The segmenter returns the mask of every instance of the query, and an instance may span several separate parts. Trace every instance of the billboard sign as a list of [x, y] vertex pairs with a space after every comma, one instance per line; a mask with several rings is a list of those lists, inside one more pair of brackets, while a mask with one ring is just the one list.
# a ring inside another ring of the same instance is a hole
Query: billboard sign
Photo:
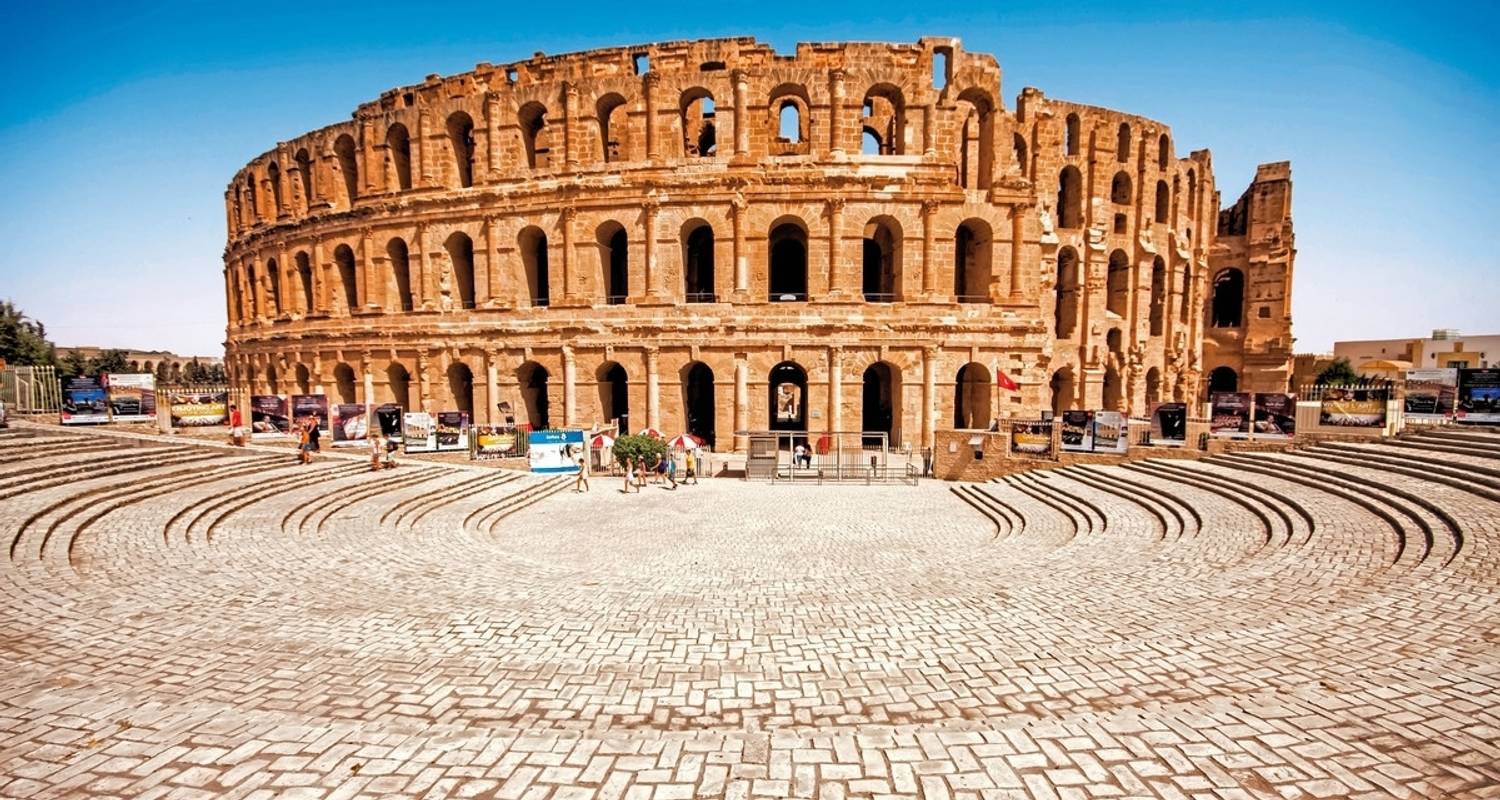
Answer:
[[389, 438], [393, 437], [400, 438], [402, 434], [402, 425], [403, 409], [399, 404], [387, 403], [374, 408], [374, 418], [379, 427], [381, 434]]
[[325, 395], [318, 394], [290, 396], [292, 419], [298, 423], [309, 417], [317, 419], [317, 427], [326, 431], [330, 430], [330, 411], [328, 399]]
[[109, 417], [106, 391], [97, 378], [82, 376], [62, 380], [60, 422], [65, 425], [74, 424], [93, 424], [109, 422]]
[[228, 424], [228, 392], [223, 390], [194, 391], [190, 390], [175, 390], [168, 397], [171, 422], [173, 427], [196, 428]]
[[1458, 369], [1448, 368], [1444, 369], [1408, 369], [1405, 374], [1405, 396], [1403, 402], [1403, 413], [1405, 418], [1412, 421], [1435, 422], [1445, 421], [1453, 416], [1457, 403]]
[[474, 457], [482, 459], [506, 457], [515, 454], [518, 442], [517, 431], [514, 425], [476, 425], [471, 428], [475, 439]]
[[402, 434], [406, 453], [429, 452], [437, 451], [436, 423], [432, 415], [426, 412], [406, 412], [402, 420]]
[[468, 450], [468, 431], [469, 417], [467, 412], [457, 411], [443, 411], [436, 414], [436, 449], [440, 451]]
[[1212, 435], [1219, 437], [1244, 438], [1249, 436], [1251, 428], [1251, 394], [1242, 392], [1214, 392], [1211, 396], [1211, 412], [1210, 431]]
[[1061, 450], [1071, 452], [1091, 452], [1093, 448], [1093, 412], [1085, 410], [1070, 410], [1062, 412], [1059, 416], [1061, 423]]
[[538, 473], [575, 473], [579, 471], [578, 460], [586, 455], [586, 445], [583, 430], [547, 430], [530, 432], [529, 437], [529, 458], [531, 471]]
[[1187, 439], [1187, 406], [1182, 403], [1159, 403], [1151, 410], [1151, 435], [1153, 444], [1168, 446], [1185, 446]]
[[1100, 411], [1094, 413], [1092, 442], [1094, 452], [1120, 454], [1128, 451], [1128, 423], [1124, 414], [1117, 411]]
[[115, 422], [150, 422], [156, 419], [156, 401], [155, 376], [149, 373], [139, 374], [134, 373], [124, 374], [109, 373], [103, 376], [103, 384], [106, 389], [111, 418]]
[[1500, 369], [1461, 369], [1458, 374], [1456, 414], [1458, 420], [1465, 423], [1482, 423], [1495, 424], [1500, 423]]
[[1254, 398], [1253, 436], [1257, 438], [1276, 438], [1291, 439], [1296, 433], [1296, 413], [1297, 399], [1295, 394], [1279, 393], [1255, 393]]
[[289, 404], [287, 397], [283, 395], [252, 395], [250, 399], [251, 422], [250, 427], [251, 439], [261, 439], [276, 438], [288, 435], [290, 431]]
[[1033, 456], [1049, 456], [1052, 452], [1052, 422], [1011, 421], [1010, 452]]
[[337, 404], [332, 407], [332, 435], [334, 447], [346, 447], [363, 445], [368, 435], [369, 407], [363, 404]]
[[1325, 389], [1320, 404], [1320, 425], [1326, 426], [1360, 428], [1381, 428], [1386, 424], [1386, 405], [1390, 390], [1384, 387], [1330, 387]]

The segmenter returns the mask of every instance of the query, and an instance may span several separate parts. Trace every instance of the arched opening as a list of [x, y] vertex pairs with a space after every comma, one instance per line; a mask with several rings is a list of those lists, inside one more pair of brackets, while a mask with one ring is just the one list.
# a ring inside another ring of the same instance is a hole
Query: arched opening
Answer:
[[1055, 311], [1055, 332], [1058, 339], [1072, 338], [1078, 322], [1080, 285], [1077, 254], [1071, 247], [1065, 247], [1058, 252]]
[[1130, 293], [1130, 266], [1128, 257], [1123, 250], [1114, 250], [1110, 255], [1108, 264], [1107, 283], [1107, 311], [1123, 318], [1128, 312]]
[[334, 259], [340, 280], [341, 298], [347, 311], [352, 314], [359, 309], [360, 298], [357, 293], [357, 278], [355, 258], [352, 249], [347, 245], [338, 245], [334, 252]]
[[1154, 337], [1163, 335], [1165, 314], [1166, 294], [1166, 268], [1163, 259], [1158, 256], [1153, 261], [1151, 276], [1149, 321], [1150, 327], [1150, 335]]
[[685, 292], [685, 300], [689, 303], [707, 303], [716, 302], [714, 263], [714, 233], [710, 225], [702, 220], [691, 220], [685, 224], [682, 240]]
[[714, 100], [711, 93], [701, 87], [690, 89], [683, 93], [680, 109], [680, 118], [684, 144], [684, 155], [689, 158], [710, 157], [716, 154], [715, 111]]
[[863, 242], [863, 292], [866, 302], [893, 302], [900, 299], [901, 235], [899, 223], [891, 217], [883, 216], [872, 220], [865, 226]]
[[277, 261], [273, 258], [267, 260], [267, 273], [270, 295], [268, 303], [267, 315], [273, 317], [279, 316], [282, 308], [280, 281], [280, 267]]
[[600, 406], [604, 423], [617, 422], [619, 432], [628, 433], [635, 431], [630, 422], [629, 393], [629, 380], [626, 372], [620, 364], [613, 362], [605, 362], [596, 372]]
[[1187, 175], [1188, 193], [1188, 209], [1187, 213], [1189, 224], [1197, 220], [1197, 184], [1195, 172], [1190, 169]]
[[298, 394], [306, 395], [311, 393], [312, 386], [310, 372], [309, 368], [304, 364], [299, 363], [295, 370], [295, 385]]
[[1163, 134], [1159, 137], [1158, 144], [1158, 167], [1163, 170], [1167, 169], [1170, 158], [1170, 141], [1167, 135]]
[[537, 307], [549, 306], [550, 300], [548, 257], [548, 244], [546, 235], [539, 227], [528, 226], [519, 233], [518, 246], [520, 250], [527, 283], [530, 305]]
[[1180, 302], [1178, 308], [1179, 324], [1186, 325], [1189, 320], [1192, 290], [1192, 271], [1190, 265], [1185, 265], [1181, 274]]
[[989, 427], [991, 419], [991, 381], [989, 369], [982, 364], [971, 362], [961, 367], [955, 379], [954, 425], [958, 429], [985, 429]]
[[456, 170], [456, 175], [459, 187], [466, 188], [473, 186], [475, 145], [473, 120], [466, 112], [456, 111], [447, 118], [447, 130]]
[[612, 305], [625, 304], [629, 295], [629, 264], [627, 235], [619, 223], [610, 221], [601, 225], [597, 231], [596, 238], [600, 251], [601, 277], [606, 303]]
[[550, 163], [550, 133], [546, 116], [546, 108], [536, 101], [524, 105], [518, 112], [518, 120], [528, 164], [533, 169], [549, 167]]
[[278, 164], [274, 161], [269, 163], [267, 170], [268, 180], [271, 189], [273, 202], [272, 217], [278, 217], [282, 213], [283, 207], [281, 177], [281, 172]]
[[250, 218], [249, 220], [252, 225], [258, 222], [259, 217], [258, 200], [258, 190], [255, 184], [255, 179], [253, 173], [246, 176], [245, 185], [245, 196], [248, 202], [248, 207]]
[[518, 370], [517, 375], [526, 421], [534, 431], [550, 428], [548, 386], [549, 372], [537, 362], [525, 362]]
[[1170, 193], [1166, 181], [1159, 180], [1156, 185], [1155, 198], [1154, 221], [1160, 223], [1168, 223], [1170, 219]]
[[991, 181], [993, 152], [995, 148], [994, 137], [994, 105], [982, 91], [970, 88], [960, 95], [957, 105], [957, 113], [963, 121], [960, 133], [959, 180], [961, 186], [968, 189], [989, 190]]
[[1121, 163], [1129, 162], [1132, 146], [1131, 137], [1132, 139], [1131, 129], [1128, 123], [1121, 123], [1119, 127], [1117, 143], [1117, 161]]
[[462, 232], [455, 232], [447, 238], [444, 246], [452, 265], [454, 287], [457, 291], [459, 303], [462, 308], [470, 309], [475, 307], [475, 279], [473, 242], [469, 236]]
[[1114, 176], [1111, 183], [1111, 201], [1118, 205], [1129, 205], [1132, 199], [1131, 180], [1128, 174], [1123, 171], [1119, 171]]
[[1051, 407], [1054, 415], [1060, 415], [1064, 412], [1072, 409], [1076, 389], [1074, 377], [1071, 367], [1065, 367], [1054, 372], [1049, 383], [1051, 394]]
[[778, 132], [780, 139], [788, 143], [794, 144], [802, 141], [800, 120], [801, 116], [800, 111], [796, 103], [787, 98], [781, 102], [778, 121]]
[[870, 88], [864, 97], [861, 127], [876, 133], [880, 155], [900, 155], [905, 153], [905, 111], [903, 94], [892, 84], [879, 84]]
[[702, 362], [694, 362], [685, 369], [684, 388], [684, 404], [687, 432], [699, 438], [711, 447], [716, 444], [716, 415], [714, 374], [712, 369]]
[[599, 99], [596, 107], [602, 150], [601, 157], [604, 162], [614, 162], [623, 160], [627, 157], [626, 138], [628, 131], [628, 108], [625, 100], [620, 94], [610, 93]]
[[343, 178], [347, 203], [352, 206], [358, 196], [358, 166], [356, 145], [352, 137], [347, 134], [342, 134], [335, 141], [334, 150]]
[[768, 106], [771, 115], [768, 121], [771, 129], [770, 156], [804, 155], [810, 152], [810, 132], [811, 118], [809, 113], [810, 101], [804, 86], [789, 83], [778, 86], [770, 92]]
[[1065, 122], [1064, 143], [1064, 156], [1075, 156], [1079, 154], [1080, 148], [1080, 119], [1076, 113], [1068, 115]]
[[1021, 176], [1025, 177], [1029, 176], [1028, 147], [1025, 138], [1019, 133], [1013, 134], [1013, 146], [1014, 158], [1017, 169]]
[[295, 257], [295, 261], [301, 293], [302, 308], [303, 314], [310, 314], [315, 310], [313, 274], [309, 256], [306, 252], [298, 252]]
[[1243, 273], [1236, 268], [1223, 269], [1215, 276], [1212, 300], [1212, 327], [1236, 328], [1241, 326], [1244, 301], [1244, 286]]
[[387, 181], [388, 185], [402, 191], [411, 190], [412, 184], [410, 138], [407, 128], [402, 123], [395, 123], [387, 129], [386, 142], [388, 154], [388, 164], [391, 171]]
[[988, 302], [989, 298], [989, 286], [993, 276], [993, 240], [991, 228], [984, 220], [970, 219], [960, 224], [955, 235], [954, 293], [958, 302], [967, 303]]
[[768, 238], [769, 265], [769, 301], [774, 302], [799, 302], [808, 300], [807, 281], [807, 232], [798, 222], [784, 222], [773, 227]]
[[1227, 366], [1220, 366], [1210, 371], [1206, 390], [1211, 394], [1217, 392], [1238, 392], [1238, 376], [1234, 369]]
[[1152, 367], [1146, 371], [1145, 384], [1145, 402], [1148, 409], [1162, 401], [1161, 394], [1161, 373], [1159, 368]]
[[1118, 411], [1123, 409], [1122, 401], [1123, 397], [1122, 384], [1117, 368], [1112, 365], [1105, 369], [1103, 381], [1103, 409]]
[[257, 270], [253, 264], [247, 267], [245, 282], [246, 287], [245, 304], [248, 310], [247, 318], [256, 319], [260, 316], [260, 311], [257, 294], [258, 280]]
[[307, 208], [311, 208], [315, 203], [313, 166], [311, 157], [305, 148], [300, 148], [293, 158], [297, 166], [303, 194], [303, 200]]
[[861, 153], [864, 155], [877, 155], [881, 154], [883, 147], [879, 134], [871, 128], [866, 127], [862, 129], [861, 140]]
[[409, 249], [403, 239], [394, 236], [387, 244], [387, 255], [391, 266], [394, 284], [400, 311], [412, 311], [414, 307], [414, 301], [411, 290]]
[[769, 429], [775, 431], [806, 431], [807, 379], [806, 372], [797, 363], [788, 361], [777, 365], [769, 372], [768, 389]]
[[1082, 226], [1082, 180], [1080, 171], [1076, 167], [1067, 166], [1060, 172], [1057, 205], [1059, 220], [1058, 224], [1062, 228], [1076, 229]]
[[355, 375], [351, 365], [340, 363], [334, 367], [334, 378], [337, 402], [341, 404], [353, 404], [358, 402]]
[[405, 366], [398, 362], [391, 362], [386, 369], [387, 384], [390, 401], [402, 407], [403, 410], [413, 408], [410, 395], [411, 377]]
[[[862, 379], [862, 400], [861, 431], [866, 434], [875, 433], [885, 433], [888, 444], [893, 445], [898, 442], [899, 401], [900, 397], [899, 374], [892, 366], [884, 362], [876, 362], [865, 369]], [[865, 445], [879, 445], [879, 437], [868, 437], [863, 439]]]
[[451, 364], [447, 371], [448, 386], [454, 408], [449, 409], [467, 413], [471, 421], [474, 419], [473, 375], [471, 370], [466, 363], [459, 361]]

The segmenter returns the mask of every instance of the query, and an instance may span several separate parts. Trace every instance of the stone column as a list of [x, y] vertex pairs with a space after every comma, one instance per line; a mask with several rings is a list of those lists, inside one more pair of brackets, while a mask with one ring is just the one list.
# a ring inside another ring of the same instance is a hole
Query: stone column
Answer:
[[288, 294], [300, 291], [298, 283], [300, 277], [294, 278], [295, 272], [295, 266], [290, 259], [285, 241], [281, 241], [276, 244], [278, 249], [277, 258], [278, 269], [277, 284], [277, 317], [288, 315], [294, 306]]
[[430, 384], [430, 377], [431, 361], [427, 352], [418, 352], [417, 365], [418, 398], [416, 404], [416, 408], [431, 414], [432, 408], [432, 396]]
[[431, 173], [431, 163], [433, 159], [428, 158], [427, 147], [428, 132], [431, 127], [430, 114], [424, 107], [418, 114], [415, 146], [411, 148], [411, 155], [413, 160], [412, 169], [415, 184], [420, 181], [414, 188], [423, 188], [431, 186], [434, 181], [434, 177]]
[[[829, 223], [828, 241], [829, 245], [828, 284], [828, 295], [830, 299], [842, 299], [853, 292], [846, 291], [844, 271], [840, 269], [841, 233], [845, 201], [840, 196], [827, 200]], [[809, 285], [809, 291], [813, 288]]]
[[367, 227], [362, 230], [360, 242], [361, 254], [361, 262], [357, 270], [358, 280], [358, 296], [364, 299], [364, 307], [375, 309], [381, 307], [385, 292], [381, 274], [376, 273], [373, 240], [373, 230]]
[[659, 350], [652, 346], [645, 351], [647, 368], [647, 425], [661, 431], [660, 407]]
[[645, 113], [645, 125], [644, 130], [646, 143], [647, 157], [649, 161], [655, 162], [660, 159], [660, 145], [656, 130], [656, 113], [655, 90], [660, 80], [658, 73], [651, 71], [643, 76], [643, 89]]
[[748, 77], [744, 70], [736, 70], [732, 73], [735, 133], [734, 142], [734, 155], [747, 155], [749, 148], [749, 116], [747, 108]]
[[317, 394], [326, 394], [324, 369], [321, 352], [315, 350], [312, 355], [310, 381], [312, 384], [312, 393]]
[[370, 351], [365, 351], [361, 353], [360, 369], [363, 380], [363, 396], [361, 400], [364, 404], [371, 405], [375, 404], [374, 395], [374, 380], [372, 355]]
[[[499, 424], [501, 421], [498, 416], [499, 389], [498, 391], [499, 376], [498, 351], [494, 348], [485, 348], [486, 366], [486, 410], [482, 416], [486, 424]], [[476, 413], [476, 417], [481, 416]]]
[[939, 354], [938, 347], [928, 346], [923, 348], [923, 385], [922, 404], [923, 414], [921, 425], [923, 447], [929, 448], [935, 446], [934, 425], [937, 409], [936, 379], [937, 359]]
[[563, 143], [565, 155], [565, 165], [571, 171], [577, 167], [579, 163], [578, 133], [576, 129], [578, 90], [577, 86], [570, 81], [565, 81], [563, 87]]
[[938, 207], [937, 201], [925, 200], [921, 205], [923, 225], [922, 254], [923, 269], [922, 274], [922, 289], [923, 299], [930, 302], [940, 300], [940, 293], [937, 283], [938, 269], [935, 263], [935, 224], [934, 220]]
[[732, 251], [734, 270], [734, 300], [744, 301], [749, 291], [748, 256], [746, 252], [744, 230], [744, 214], [747, 204], [745, 198], [737, 193], [730, 201], [733, 240]]
[[562, 350], [564, 381], [564, 426], [574, 425], [576, 414], [576, 360], [574, 352], [571, 346], [565, 345]]
[[1024, 229], [1023, 206], [1017, 205], [1012, 207], [1012, 240], [1008, 295], [1008, 303], [1017, 304], [1022, 301], [1023, 290], [1022, 275], [1023, 264], [1022, 253], [1024, 237]]
[[565, 304], [574, 304], [578, 302], [574, 277], [576, 258], [573, 252], [573, 240], [572, 229], [576, 211], [572, 206], [563, 208], [560, 216], [562, 240], [562, 246], [563, 298]]
[[843, 350], [842, 346], [834, 346], [829, 348], [830, 392], [828, 420], [829, 431], [836, 432], [842, 431], [843, 376], [842, 371]]
[[[927, 157], [936, 157], [936, 151], [934, 131], [934, 104], [930, 103], [923, 106], [922, 112], [923, 130], [923, 154]], [[897, 134], [904, 137], [904, 131]]]
[[487, 180], [493, 181], [500, 169], [499, 155], [501, 147], [499, 99], [493, 92], [486, 94], [485, 102], [487, 162], [488, 172]]
[[654, 303], [666, 303], [660, 266], [657, 261], [656, 244], [656, 223], [659, 211], [659, 203], [656, 198], [648, 196], [643, 202], [643, 244], [647, 301]]
[[313, 286], [313, 308], [308, 311], [311, 313], [328, 314], [327, 282], [324, 270], [323, 248], [320, 238], [315, 237], [313, 241], [310, 268]]
[[738, 451], [744, 451], [748, 449], [748, 438], [737, 432], [748, 430], [748, 407], [749, 403], [748, 380], [748, 365], [743, 356], [737, 356], [735, 362], [734, 428], [736, 432], [734, 439], [734, 448]]
[[830, 87], [829, 123], [830, 139], [830, 152], [835, 155], [842, 155], [844, 151], [842, 136], [842, 111], [844, 103], [845, 89], [844, 81], [846, 73], [841, 69], [835, 68], [829, 72]]
[[415, 264], [416, 274], [411, 282], [414, 296], [413, 307], [431, 310], [435, 307], [434, 293], [429, 285], [433, 282], [432, 269], [428, 259], [428, 248], [425, 241], [426, 229], [425, 223], [419, 223], [408, 254], [409, 267]]

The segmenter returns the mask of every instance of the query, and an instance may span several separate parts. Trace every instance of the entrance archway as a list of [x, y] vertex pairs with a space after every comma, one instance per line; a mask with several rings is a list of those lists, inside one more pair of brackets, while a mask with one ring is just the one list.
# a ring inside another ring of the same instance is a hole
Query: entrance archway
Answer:
[[781, 362], [770, 370], [768, 384], [768, 429], [775, 431], [806, 431], [807, 377], [805, 370], [794, 362]]
[[959, 429], [984, 429], [988, 427], [991, 419], [991, 382], [988, 368], [978, 363], [972, 362], [962, 366], [955, 379], [954, 426]]
[[605, 423], [618, 419], [619, 431], [623, 433], [633, 432], [630, 422], [629, 401], [629, 383], [627, 373], [620, 364], [613, 362], [607, 362], [599, 368], [596, 376], [598, 383], [601, 408]]
[[449, 367], [448, 376], [449, 388], [455, 410], [467, 413], [472, 421], [474, 417], [473, 392], [473, 375], [466, 363], [456, 362]]
[[526, 422], [530, 424], [532, 430], [542, 430], [550, 427], [549, 413], [548, 386], [549, 373], [543, 366], [534, 362], [527, 362], [518, 369], [517, 375]]
[[714, 375], [712, 369], [702, 362], [694, 362], [687, 368], [684, 382], [684, 406], [687, 432], [697, 436], [710, 446], [714, 445], [716, 440], [715, 395]]
[[1238, 376], [1233, 368], [1226, 366], [1221, 366], [1210, 371], [1207, 388], [1208, 393], [1219, 392], [1238, 392]]
[[[861, 432], [866, 433], [886, 433], [888, 444], [894, 444], [898, 438], [899, 402], [900, 397], [899, 372], [884, 361], [871, 364], [864, 372], [862, 391], [862, 415]], [[863, 439], [865, 445], [878, 445], [879, 437], [868, 437]]]

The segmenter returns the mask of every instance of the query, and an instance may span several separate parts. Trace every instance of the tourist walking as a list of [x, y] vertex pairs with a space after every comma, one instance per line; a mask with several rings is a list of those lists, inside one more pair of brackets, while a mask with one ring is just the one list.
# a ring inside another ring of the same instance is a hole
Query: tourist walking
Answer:
[[378, 471], [382, 468], [382, 464], [385, 454], [385, 441], [379, 430], [373, 430], [367, 435], [371, 446], [370, 455], [371, 459], [370, 464], [371, 471]]
[[676, 472], [676, 459], [669, 453], [664, 457], [665, 471], [665, 476], [672, 486], [669, 487], [673, 490], [678, 489], [678, 484], [675, 478]]
[[308, 461], [311, 462], [314, 454], [320, 452], [320, 447], [321, 431], [316, 417], [308, 416], [307, 421], [309, 429], [308, 437], [309, 451]]
[[624, 473], [624, 482], [623, 493], [630, 493], [635, 479], [635, 461], [631, 458], [626, 458], [623, 465]]
[[294, 428], [298, 437], [298, 446], [299, 461], [304, 464], [310, 463], [311, 459], [311, 448], [309, 427], [305, 419], [294, 423]]
[[245, 440], [245, 435], [243, 427], [242, 414], [235, 403], [229, 406], [229, 432], [231, 444], [235, 446], [244, 446]]
[[695, 485], [698, 483], [697, 476], [696, 450], [688, 449], [685, 455], [685, 477], [683, 482], [684, 486], [690, 483]]
[[589, 491], [589, 457], [585, 454], [575, 454], [578, 470], [575, 482], [575, 493], [584, 492]]

